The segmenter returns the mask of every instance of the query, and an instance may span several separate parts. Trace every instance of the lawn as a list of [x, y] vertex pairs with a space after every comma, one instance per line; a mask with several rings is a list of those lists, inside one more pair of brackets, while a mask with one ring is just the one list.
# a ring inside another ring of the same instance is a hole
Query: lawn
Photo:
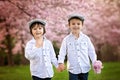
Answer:
[[[28, 65], [26, 66], [21, 66], [7, 67], [9, 66], [0, 67], [0, 80], [32, 80], [30, 74], [29, 67]], [[120, 80], [120, 63], [118, 62], [108, 62], [110, 63], [106, 63], [102, 64], [104, 65], [104, 67], [101, 74], [95, 74], [92, 69], [89, 73], [89, 80]], [[55, 70], [55, 74], [52, 80], [68, 80], [68, 74], [66, 70], [60, 73]]]

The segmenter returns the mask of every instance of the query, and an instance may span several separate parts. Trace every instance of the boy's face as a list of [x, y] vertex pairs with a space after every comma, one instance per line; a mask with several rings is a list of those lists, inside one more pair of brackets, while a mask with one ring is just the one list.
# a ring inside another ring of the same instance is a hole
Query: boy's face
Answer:
[[83, 24], [81, 23], [83, 22], [78, 19], [71, 19], [69, 23], [69, 27], [72, 33], [79, 33], [82, 28]]
[[43, 27], [45, 26], [38, 24], [40, 25], [37, 24], [33, 26], [35, 27], [32, 28], [32, 33], [34, 37], [34, 38], [38, 38], [42, 36], [43, 36], [44, 32], [44, 31]]

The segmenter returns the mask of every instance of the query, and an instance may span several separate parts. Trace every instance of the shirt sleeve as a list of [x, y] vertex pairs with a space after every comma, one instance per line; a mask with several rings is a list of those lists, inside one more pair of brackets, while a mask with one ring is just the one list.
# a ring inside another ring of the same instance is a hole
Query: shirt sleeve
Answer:
[[58, 65], [58, 64], [56, 56], [52, 43], [50, 41], [50, 51], [51, 55], [49, 56], [51, 56], [51, 60], [53, 64], [57, 69]]
[[26, 45], [25, 50], [25, 56], [28, 60], [35, 59], [37, 56], [38, 48], [35, 47], [35, 43], [33, 44], [32, 42], [28, 42]]
[[64, 38], [62, 43], [61, 46], [58, 57], [58, 63], [64, 63], [65, 58], [67, 49], [66, 40], [66, 38]]
[[88, 39], [88, 54], [90, 58], [90, 60], [92, 61], [92, 65], [97, 59], [97, 57], [94, 46], [89, 38]]

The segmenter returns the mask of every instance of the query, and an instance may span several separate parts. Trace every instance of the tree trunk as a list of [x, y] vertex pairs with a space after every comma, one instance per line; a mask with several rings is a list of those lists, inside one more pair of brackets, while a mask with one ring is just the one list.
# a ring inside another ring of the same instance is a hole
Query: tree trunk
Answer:
[[4, 57], [2, 56], [0, 56], [0, 66], [3, 66], [4, 64]]
[[11, 36], [9, 32], [9, 29], [8, 28], [10, 27], [6, 26], [6, 31], [8, 34], [6, 36], [7, 49], [8, 50], [7, 55], [8, 64], [9, 66], [13, 66], [12, 51], [12, 43]]
[[21, 52], [22, 50], [21, 59], [21, 64], [27, 64], [28, 62], [25, 57], [24, 54], [25, 53], [24, 49], [24, 45], [25, 43], [24, 42], [23, 35], [21, 35]]

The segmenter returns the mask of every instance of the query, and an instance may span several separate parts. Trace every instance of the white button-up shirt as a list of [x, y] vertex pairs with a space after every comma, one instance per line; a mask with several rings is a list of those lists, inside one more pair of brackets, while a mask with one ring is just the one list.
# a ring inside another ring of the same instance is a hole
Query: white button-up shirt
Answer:
[[90, 58], [93, 64], [95, 60], [96, 62], [97, 57], [96, 59], [96, 55], [94, 47], [89, 37], [81, 32], [80, 35], [81, 36], [77, 39], [75, 39], [75, 36], [71, 33], [63, 39], [63, 40], [60, 50], [58, 58], [58, 63], [64, 63], [64, 60], [67, 53], [68, 63], [68, 69], [71, 73], [75, 74], [84, 73], [88, 72], [90, 69]]
[[35, 45], [36, 41], [33, 39], [31, 40], [26, 44], [25, 51], [25, 56], [30, 62], [30, 67], [31, 75], [33, 75], [41, 78], [52, 77], [53, 77], [54, 72], [53, 71], [52, 64], [51, 64], [52, 62], [54, 66], [57, 67], [58, 67], [57, 59], [54, 51], [52, 43], [48, 40], [46, 39], [44, 39], [43, 45], [44, 46], [40, 48], [36, 48]]

